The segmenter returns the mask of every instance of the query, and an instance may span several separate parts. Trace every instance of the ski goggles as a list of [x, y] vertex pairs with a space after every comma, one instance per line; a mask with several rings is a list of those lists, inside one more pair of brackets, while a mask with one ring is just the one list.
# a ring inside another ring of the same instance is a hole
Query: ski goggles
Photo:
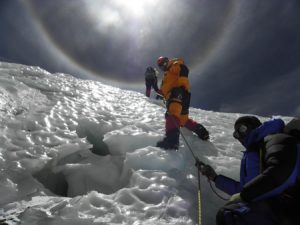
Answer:
[[246, 136], [248, 132], [248, 128], [247, 126], [242, 124], [238, 124], [237, 126], [236, 124], [235, 131], [233, 133], [233, 137], [237, 139], [242, 139]]

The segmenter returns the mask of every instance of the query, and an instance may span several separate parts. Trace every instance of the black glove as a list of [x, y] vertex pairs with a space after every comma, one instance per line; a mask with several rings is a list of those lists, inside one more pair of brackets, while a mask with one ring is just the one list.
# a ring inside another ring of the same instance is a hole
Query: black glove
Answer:
[[206, 165], [201, 161], [197, 158], [199, 157], [196, 157], [196, 160], [195, 165], [198, 169], [199, 170], [201, 171], [202, 167]]
[[209, 138], [209, 134], [208, 130], [203, 126], [204, 125], [198, 124], [194, 132], [197, 134], [200, 139], [204, 140], [208, 140]]
[[215, 181], [215, 180], [217, 176], [217, 175], [214, 169], [209, 165], [207, 165], [202, 162], [198, 159], [196, 159], [196, 161], [195, 165], [200, 171], [202, 175], [206, 176], [209, 180], [214, 181]]

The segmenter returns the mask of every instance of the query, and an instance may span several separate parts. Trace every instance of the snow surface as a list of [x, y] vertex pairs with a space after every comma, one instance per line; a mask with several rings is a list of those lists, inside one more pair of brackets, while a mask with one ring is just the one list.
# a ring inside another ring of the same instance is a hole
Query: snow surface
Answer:
[[[190, 225], [198, 223], [197, 174], [192, 155], [183, 140], [178, 151], [166, 151], [152, 146], [164, 136], [164, 119], [165, 107], [161, 101], [147, 98], [142, 94], [105, 85], [95, 81], [81, 80], [65, 74], [51, 74], [41, 68], [0, 62], [0, 167], [1, 171], [0, 184], [0, 219], [9, 224], [43, 225], [118, 224], [130, 225], [151, 224], [163, 224]], [[191, 108], [190, 116], [207, 127], [211, 134], [211, 142], [202, 141], [189, 131], [183, 128], [182, 132], [195, 154], [203, 161], [211, 164], [217, 171], [236, 179], [238, 178], [242, 146], [232, 138], [233, 123], [241, 114], [220, 113]], [[215, 213], [225, 202], [217, 197], [212, 191], [205, 177], [201, 177], [202, 225], [215, 225]]]

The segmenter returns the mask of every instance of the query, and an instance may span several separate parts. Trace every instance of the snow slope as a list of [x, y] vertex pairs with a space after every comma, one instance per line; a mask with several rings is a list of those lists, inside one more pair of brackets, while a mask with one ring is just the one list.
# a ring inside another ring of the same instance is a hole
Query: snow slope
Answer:
[[[81, 80], [65, 74], [51, 74], [37, 67], [30, 67], [16, 64], [0, 63], [0, 167], [1, 171], [0, 194], [0, 219], [9, 224], [43, 225], [116, 224], [132, 225], [147, 224], [180, 224], [188, 225], [197, 224], [198, 212], [197, 187], [197, 173], [192, 155], [182, 139], [179, 151], [167, 151], [154, 147], [156, 142], [164, 136], [164, 104], [158, 100], [150, 99], [139, 93], [116, 88], [93, 81]], [[206, 111], [192, 108], [189, 113], [192, 118], [204, 124], [211, 133], [211, 142], [203, 142], [189, 131], [182, 128], [183, 134], [198, 157], [213, 166], [217, 171], [234, 178], [238, 178], [241, 146], [232, 138], [232, 129], [235, 119], [241, 115]], [[215, 216], [217, 209], [225, 203], [212, 192], [205, 177], [201, 177], [202, 210], [203, 224], [210, 225], [215, 224]]]

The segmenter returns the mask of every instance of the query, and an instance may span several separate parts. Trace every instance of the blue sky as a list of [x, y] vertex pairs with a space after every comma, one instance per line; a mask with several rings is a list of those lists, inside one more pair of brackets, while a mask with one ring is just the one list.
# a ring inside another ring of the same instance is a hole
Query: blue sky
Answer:
[[144, 70], [149, 65], [155, 66], [157, 56], [164, 55], [170, 57], [182, 57], [190, 69], [190, 75], [193, 107], [216, 111], [250, 113], [261, 115], [279, 115], [296, 116], [300, 114], [298, 86], [300, 82], [300, 25], [300, 3], [296, 0], [277, 1], [271, 0], [239, 0], [216, 1], [204, 0], [191, 0], [187, 1], [173, 0], [160, 1], [152, 0], [135, 1], [105, 0], [100, 1], [90, 0], [54, 0], [50, 1], [28, 0], [1, 0], [0, 5], [0, 60], [39, 66], [51, 72], [62, 72], [86, 79], [95, 79], [115, 86], [142, 91], [144, 87]]

